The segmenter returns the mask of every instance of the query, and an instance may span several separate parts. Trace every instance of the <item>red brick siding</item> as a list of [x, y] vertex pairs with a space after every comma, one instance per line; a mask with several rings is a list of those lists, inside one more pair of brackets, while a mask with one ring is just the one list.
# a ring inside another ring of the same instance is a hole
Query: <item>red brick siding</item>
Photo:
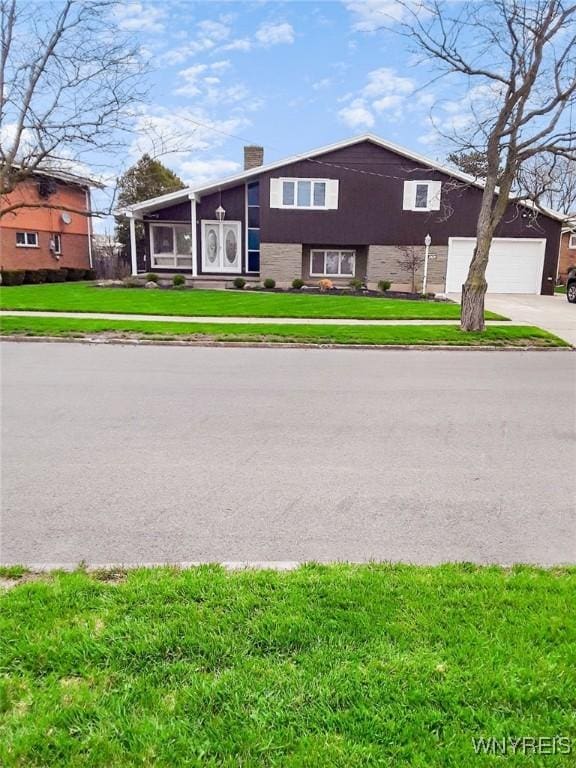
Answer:
[[565, 231], [562, 235], [560, 247], [558, 274], [560, 280], [564, 282], [568, 271], [572, 266], [576, 266], [576, 248], [569, 248], [570, 233]]
[[39, 247], [16, 247], [16, 230], [1, 228], [0, 233], [0, 267], [9, 270], [26, 269], [30, 270], [39, 269], [57, 269], [61, 267], [90, 268], [88, 241], [88, 235], [65, 233], [61, 234], [61, 256], [57, 260], [50, 250], [51, 233], [34, 230], [29, 231], [38, 231]]
[[[47, 199], [39, 197], [37, 181], [32, 180], [24, 181], [11, 193], [2, 199], [3, 207], [18, 202], [33, 204], [40, 202], [49, 202], [50, 207], [32, 208], [20, 207], [0, 218], [0, 267], [4, 269], [33, 269], [66, 267], [89, 268], [89, 244], [90, 218], [83, 213], [88, 211], [86, 189], [74, 185], [59, 183], [54, 193]], [[16, 246], [16, 234], [20, 231], [38, 232], [39, 247], [35, 248]], [[57, 260], [50, 250], [50, 242], [53, 233], [60, 233], [62, 255]], [[62, 221], [62, 208], [68, 209], [71, 219], [68, 225]]]

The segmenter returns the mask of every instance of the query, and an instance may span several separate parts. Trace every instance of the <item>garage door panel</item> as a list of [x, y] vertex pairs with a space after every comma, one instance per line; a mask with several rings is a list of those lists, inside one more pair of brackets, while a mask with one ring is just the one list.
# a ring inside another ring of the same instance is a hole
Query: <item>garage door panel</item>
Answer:
[[[525, 293], [540, 294], [546, 241], [541, 239], [494, 238], [492, 245], [486, 275], [489, 293]], [[475, 238], [451, 238], [449, 242], [446, 288], [447, 292], [459, 292], [466, 279], [475, 244]]]

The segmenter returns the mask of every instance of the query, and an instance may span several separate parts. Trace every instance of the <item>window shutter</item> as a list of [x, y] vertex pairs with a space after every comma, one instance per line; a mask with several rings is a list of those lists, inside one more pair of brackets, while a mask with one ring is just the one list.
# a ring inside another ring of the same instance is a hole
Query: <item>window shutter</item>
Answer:
[[339, 180], [327, 180], [326, 199], [326, 209], [337, 210], [338, 208], [339, 186]]
[[435, 181], [430, 183], [429, 190], [429, 206], [430, 210], [440, 210], [441, 204], [441, 182]]
[[413, 210], [414, 208], [415, 187], [415, 183], [411, 181], [404, 181], [403, 202], [403, 210]]
[[282, 208], [282, 186], [281, 179], [277, 178], [270, 178], [270, 208]]

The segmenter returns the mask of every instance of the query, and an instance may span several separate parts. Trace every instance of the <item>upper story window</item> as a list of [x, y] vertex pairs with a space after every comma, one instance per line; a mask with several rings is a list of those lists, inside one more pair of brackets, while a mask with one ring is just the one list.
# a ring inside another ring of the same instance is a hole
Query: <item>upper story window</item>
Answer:
[[338, 180], [328, 179], [312, 179], [284, 177], [270, 180], [270, 208], [277, 208], [313, 210], [332, 210], [338, 208], [338, 192], [339, 184]]
[[440, 209], [441, 187], [441, 182], [424, 180], [419, 180], [415, 181], [404, 181], [403, 210], [420, 211], [432, 211]]
[[16, 232], [16, 245], [19, 247], [38, 247], [38, 232], [33, 232], [27, 231], [25, 232]]
[[568, 247], [571, 249], [576, 249], [576, 233], [571, 233], [569, 239], [569, 243]]
[[169, 267], [192, 268], [192, 234], [190, 225], [180, 224], [150, 224], [150, 230], [152, 266], [159, 267]]

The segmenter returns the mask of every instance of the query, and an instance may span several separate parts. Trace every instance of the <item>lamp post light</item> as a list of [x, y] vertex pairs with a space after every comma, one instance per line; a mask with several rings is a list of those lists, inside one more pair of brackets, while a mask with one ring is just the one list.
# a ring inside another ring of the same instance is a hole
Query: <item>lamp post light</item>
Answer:
[[424, 237], [425, 251], [424, 274], [423, 278], [422, 295], [425, 296], [427, 292], [427, 277], [428, 273], [429, 251], [432, 239], [429, 233]]
[[225, 209], [221, 206], [223, 205], [219, 205], [215, 212], [216, 217], [219, 222], [223, 221], [225, 217]]

